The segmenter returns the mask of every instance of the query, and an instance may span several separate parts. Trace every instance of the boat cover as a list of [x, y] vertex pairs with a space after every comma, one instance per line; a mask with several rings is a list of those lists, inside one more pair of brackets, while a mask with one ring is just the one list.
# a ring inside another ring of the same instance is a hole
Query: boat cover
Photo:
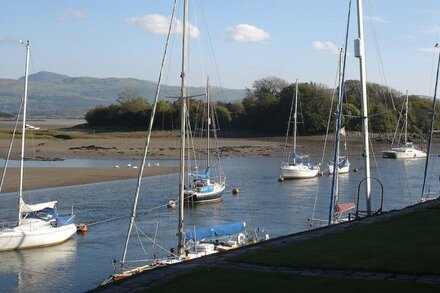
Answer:
[[245, 222], [236, 222], [234, 223], [226, 224], [222, 225], [218, 225], [210, 227], [191, 230], [185, 232], [185, 236], [187, 241], [192, 240], [196, 241], [208, 238], [212, 238], [230, 235], [239, 233], [244, 230], [245, 226], [246, 226]]
[[22, 200], [21, 199], [20, 206], [20, 212], [27, 213], [40, 211], [44, 209], [45, 208], [49, 208], [54, 209], [57, 202], [58, 201], [53, 201], [42, 203], [36, 204], [30, 205], [32, 204], [27, 204]]
[[201, 174], [203, 173], [192, 173], [190, 174], [193, 178], [198, 179], [208, 179], [210, 175], [210, 168], [208, 167], [205, 172], [205, 173]]
[[308, 154], [305, 154], [295, 153], [291, 156], [295, 159], [304, 159], [308, 158]]

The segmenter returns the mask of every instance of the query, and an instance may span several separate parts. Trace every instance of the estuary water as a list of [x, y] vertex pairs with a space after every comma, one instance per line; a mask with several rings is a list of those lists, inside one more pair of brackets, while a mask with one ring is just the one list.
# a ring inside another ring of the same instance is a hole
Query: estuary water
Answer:
[[[58, 211], [68, 213], [72, 206], [79, 222], [89, 224], [89, 232], [84, 235], [77, 234], [65, 243], [51, 247], [0, 253], [0, 292], [82, 292], [96, 287], [113, 272], [112, 260], [121, 258], [135, 186], [135, 180], [118, 181], [24, 192], [25, 200], [31, 203], [49, 200], [59, 200]], [[226, 158], [222, 162], [227, 178], [227, 187], [221, 203], [185, 208], [185, 224], [188, 229], [245, 220], [248, 231], [258, 228], [269, 233], [272, 238], [309, 229], [308, 218], [326, 219], [328, 214], [331, 177], [326, 175], [312, 179], [278, 182], [280, 158], [276, 157]], [[177, 199], [177, 174], [145, 178], [142, 185], [138, 213], [137, 228], [133, 233], [128, 259], [150, 258], [161, 253], [161, 248], [143, 240], [143, 248], [138, 243], [138, 237], [143, 239], [142, 232], [153, 238], [166, 249], [175, 248], [178, 210], [164, 207], [169, 199]], [[379, 208], [381, 191], [379, 180], [383, 185], [383, 210], [397, 209], [417, 202], [420, 195], [425, 159], [397, 160], [378, 158], [372, 161], [372, 178], [372, 187], [373, 209]], [[364, 178], [362, 157], [350, 157], [351, 169], [358, 168], [360, 172], [352, 172], [340, 176], [341, 202], [356, 202], [359, 182]], [[70, 160], [62, 162], [34, 162], [35, 166], [75, 166], [80, 167], [125, 165], [125, 161], [101, 160]], [[8, 221], [15, 221], [17, 193], [0, 195], [0, 219]], [[361, 185], [360, 207], [365, 208], [364, 189]], [[240, 194], [232, 195], [231, 188], [240, 188]], [[432, 161], [432, 165], [438, 165], [440, 160], [437, 156]], [[160, 161], [161, 165], [169, 165], [172, 161]], [[438, 178], [434, 178], [435, 185], [438, 192]], [[148, 253], [147, 257], [141, 252], [144, 248]]]

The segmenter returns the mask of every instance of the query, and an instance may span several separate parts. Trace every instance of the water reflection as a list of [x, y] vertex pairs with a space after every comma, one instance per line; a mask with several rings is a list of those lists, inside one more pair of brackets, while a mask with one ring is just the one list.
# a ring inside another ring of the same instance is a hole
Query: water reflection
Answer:
[[76, 252], [76, 241], [71, 239], [61, 245], [50, 247], [26, 250], [2, 252], [1, 256], [0, 277], [0, 282], [3, 292], [10, 292], [14, 291], [21, 292], [55, 292], [62, 288], [64, 292], [72, 289], [73, 269], [71, 268], [75, 266]]

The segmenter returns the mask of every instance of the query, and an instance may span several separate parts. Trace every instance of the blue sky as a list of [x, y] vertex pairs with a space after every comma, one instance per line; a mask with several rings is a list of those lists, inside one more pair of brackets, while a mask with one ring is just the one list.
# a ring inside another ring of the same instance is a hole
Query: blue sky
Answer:
[[[193, 34], [190, 44], [190, 85], [203, 85], [203, 76], [210, 75], [214, 84], [229, 88], [240, 88], [251, 87], [254, 80], [270, 76], [276, 76], [291, 82], [295, 80], [320, 82], [330, 87], [334, 87], [338, 58], [336, 48], [342, 45], [344, 40], [348, 0], [274, 0], [270, 1], [254, 0], [192, 0], [190, 9]], [[157, 80], [166, 36], [163, 32], [171, 15], [173, 0], [118, 1], [114, 0], [40, 1], [0, 0], [0, 77], [16, 79], [23, 75], [24, 63], [24, 50], [17, 40], [31, 40], [32, 55], [30, 72], [50, 71], [71, 76], [111, 77], [130, 77], [147, 80]], [[437, 58], [433, 50], [434, 44], [440, 41], [440, 0], [364, 0], [367, 72], [368, 81], [386, 84], [398, 90], [416, 94], [432, 95], [434, 71]], [[167, 84], [179, 85], [181, 35], [177, 33], [173, 35], [165, 79]], [[353, 56], [353, 40], [356, 36], [356, 5], [353, 1], [347, 72], [347, 78], [358, 78], [358, 62]], [[182, 20], [181, 7], [177, 19]]]

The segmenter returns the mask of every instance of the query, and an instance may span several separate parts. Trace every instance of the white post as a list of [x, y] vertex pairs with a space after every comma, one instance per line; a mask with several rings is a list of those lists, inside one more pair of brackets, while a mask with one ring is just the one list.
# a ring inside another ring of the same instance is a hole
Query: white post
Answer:
[[25, 134], [26, 125], [27, 104], [28, 84], [28, 74], [29, 62], [30, 44], [28, 40], [25, 44], [26, 50], [25, 72], [24, 95], [23, 99], [22, 126], [22, 135], [21, 146], [20, 169], [20, 177], [19, 188], [18, 211], [18, 225], [22, 224], [21, 223], [21, 204], [23, 196], [23, 187], [24, 165], [25, 141], [26, 132]]
[[363, 21], [363, 17], [362, 0], [357, 0], [358, 26], [358, 39], [355, 40], [355, 55], [359, 60], [360, 71], [361, 93], [362, 120], [363, 134], [364, 138], [363, 145], [364, 149], [363, 152], [365, 167], [365, 176], [366, 194], [367, 214], [370, 215], [371, 213], [371, 183], [370, 172], [369, 149], [369, 142], [368, 119], [367, 87], [366, 80], [365, 55], [365, 50], [364, 46], [365, 42], [364, 36]]

